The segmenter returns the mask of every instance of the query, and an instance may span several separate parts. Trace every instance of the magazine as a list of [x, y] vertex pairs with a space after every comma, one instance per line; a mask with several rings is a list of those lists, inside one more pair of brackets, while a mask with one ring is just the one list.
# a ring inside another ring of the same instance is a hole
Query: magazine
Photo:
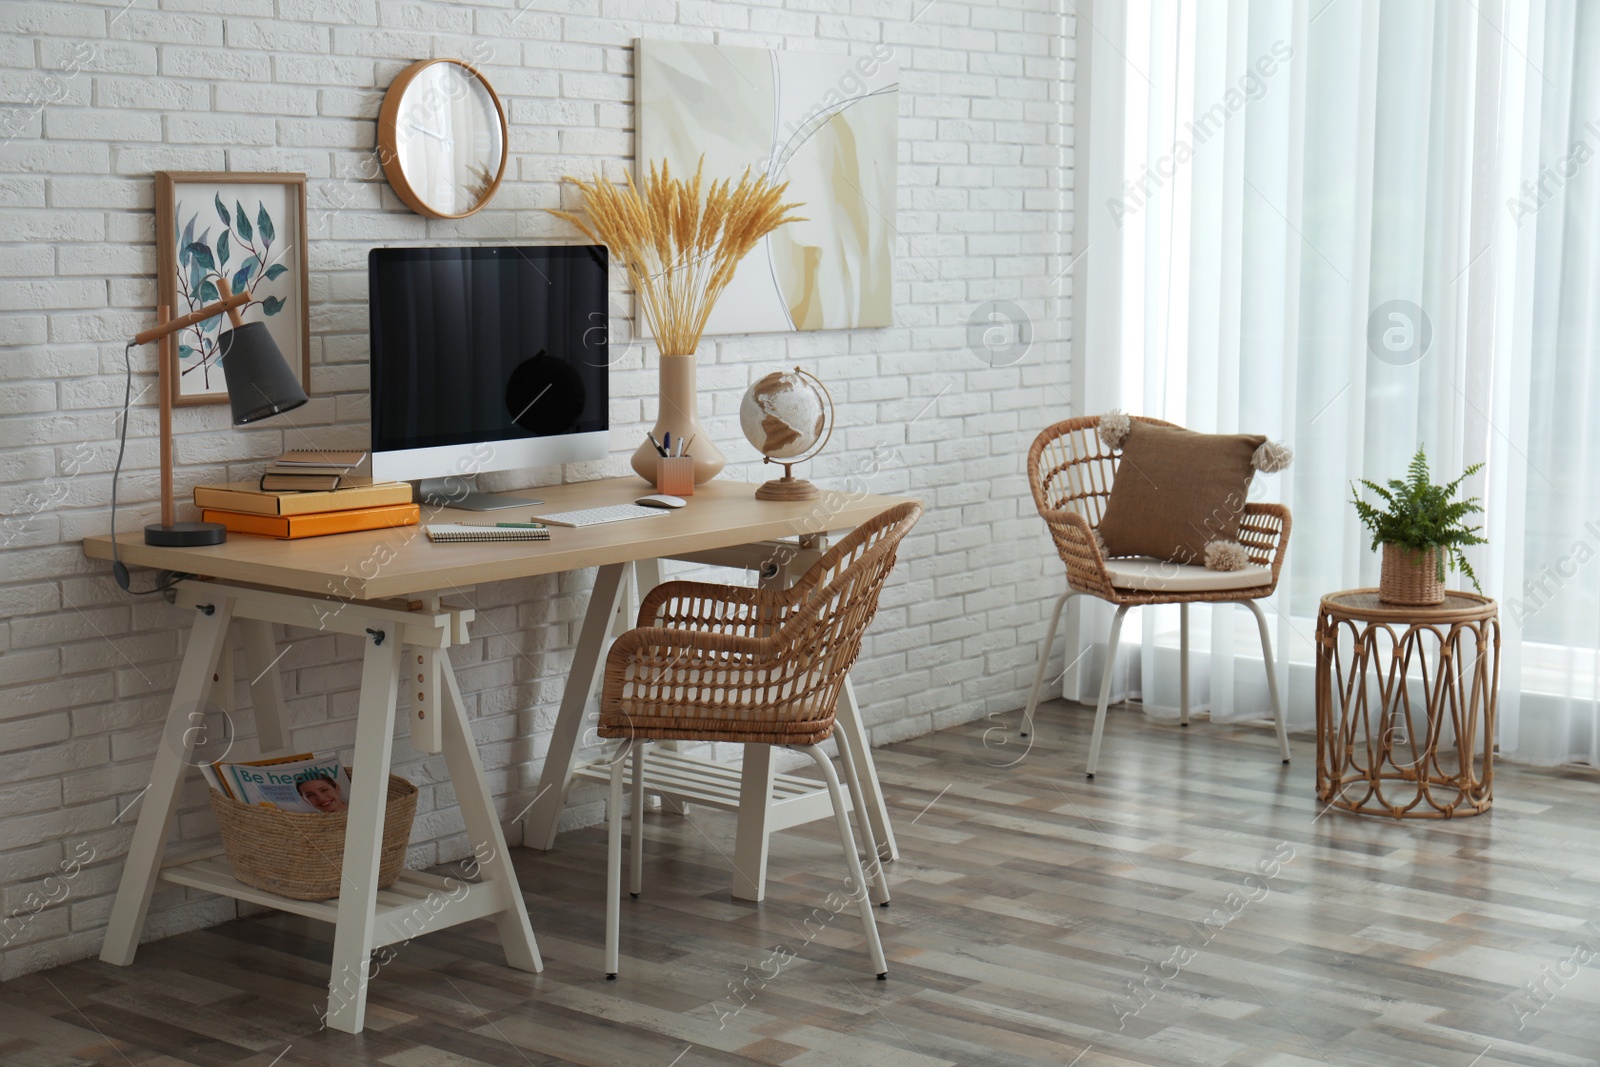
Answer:
[[339, 813], [347, 810], [350, 789], [348, 774], [336, 754], [319, 755], [303, 753], [294, 756], [247, 762], [218, 763], [211, 766], [222, 792], [243, 803], [297, 813]]

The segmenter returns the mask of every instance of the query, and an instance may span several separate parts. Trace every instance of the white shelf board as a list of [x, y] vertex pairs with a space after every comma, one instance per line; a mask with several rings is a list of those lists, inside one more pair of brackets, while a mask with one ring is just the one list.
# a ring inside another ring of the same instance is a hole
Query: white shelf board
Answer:
[[[741, 772], [738, 766], [718, 763], [663, 749], [651, 749], [645, 763], [645, 791], [673, 797], [736, 813], [740, 806]], [[778, 830], [829, 817], [831, 813], [826, 787], [822, 782], [790, 774], [776, 773], [769, 803], [769, 830]], [[574, 766], [573, 779], [605, 784], [609, 782], [609, 765], [602, 763]], [[847, 813], [852, 810], [849, 791], [841, 791]]]
[[[416, 935], [495, 914], [501, 910], [501, 887], [491, 882], [470, 882], [405, 868], [393, 885], [376, 893], [374, 947], [409, 939]], [[202, 890], [330, 923], [337, 922], [338, 897], [320, 901], [297, 900], [248, 886], [234, 877], [223, 854], [207, 854], [162, 868], [160, 877], [164, 882]]]

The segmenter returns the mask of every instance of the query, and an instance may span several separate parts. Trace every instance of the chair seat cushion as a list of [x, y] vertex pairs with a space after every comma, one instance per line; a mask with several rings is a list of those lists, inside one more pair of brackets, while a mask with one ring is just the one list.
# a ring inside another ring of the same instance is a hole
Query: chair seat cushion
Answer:
[[1182, 564], [1146, 557], [1107, 559], [1105, 567], [1114, 588], [1145, 592], [1165, 592], [1179, 594], [1223, 591], [1264, 587], [1272, 585], [1272, 567], [1265, 565], [1250, 565], [1235, 571], [1215, 571], [1199, 565]]

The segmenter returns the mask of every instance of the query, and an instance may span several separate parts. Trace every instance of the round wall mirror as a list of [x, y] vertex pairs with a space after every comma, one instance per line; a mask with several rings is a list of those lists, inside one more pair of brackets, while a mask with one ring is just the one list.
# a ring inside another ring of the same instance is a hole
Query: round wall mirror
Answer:
[[507, 159], [507, 125], [500, 101], [479, 70], [454, 59], [419, 60], [400, 73], [386, 92], [379, 116], [379, 153], [385, 175], [398, 196], [415, 212], [432, 218], [462, 218], [484, 208], [499, 187]]

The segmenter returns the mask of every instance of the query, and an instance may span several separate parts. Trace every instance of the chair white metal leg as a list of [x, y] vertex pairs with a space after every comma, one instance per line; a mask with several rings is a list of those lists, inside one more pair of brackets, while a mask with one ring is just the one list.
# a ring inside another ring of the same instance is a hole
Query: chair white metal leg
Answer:
[[621, 852], [623, 785], [623, 773], [626, 762], [635, 744], [633, 739], [623, 741], [610, 766], [610, 790], [607, 811], [608, 835], [608, 861], [606, 895], [606, 978], [610, 980], [617, 978], [618, 968], [620, 932]]
[[875, 972], [879, 980], [886, 980], [888, 967], [877, 929], [870, 891], [856, 849], [856, 844], [844, 806], [839, 781], [832, 762], [818, 745], [801, 746], [821, 768], [827, 786], [847, 864], [848, 871], [854, 887], [852, 896], [857, 896], [858, 909], [862, 919]]
[[1180, 727], [1188, 727], [1190, 719], [1190, 653], [1189, 630], [1189, 602], [1183, 602], [1179, 604], [1180, 612]]
[[1291, 758], [1286, 726], [1286, 714], [1281, 701], [1272, 650], [1268, 624], [1265, 615], [1256, 601], [1250, 600], [1244, 602], [1256, 617], [1260, 638], [1270, 697], [1273, 707], [1276, 730], [1283, 764], [1289, 763]]
[[1112, 622], [1105, 656], [1102, 665], [1102, 680], [1088, 762], [1087, 777], [1092, 780], [1097, 768], [1110, 693], [1122, 625], [1131, 604], [1118, 607]]
[[637, 899], [642, 889], [642, 851], [644, 803], [644, 766], [648, 741], [640, 738], [634, 742], [632, 752], [632, 797], [630, 835], [630, 895]]
[[867, 870], [876, 885], [878, 903], [882, 908], [890, 905], [890, 894], [882, 857], [879, 853], [869, 809], [866, 805], [858, 771], [848, 744], [836, 734], [835, 737], [845, 775], [845, 782], [849, 790], [862, 843], [862, 855], [866, 858]]
[[1029, 737], [1033, 729], [1033, 718], [1040, 696], [1054, 640], [1065, 604], [1073, 597], [1081, 594], [1069, 588], [1056, 602], [1046, 636], [1041, 648], [1037, 668], [1023, 716], [1021, 737]]

